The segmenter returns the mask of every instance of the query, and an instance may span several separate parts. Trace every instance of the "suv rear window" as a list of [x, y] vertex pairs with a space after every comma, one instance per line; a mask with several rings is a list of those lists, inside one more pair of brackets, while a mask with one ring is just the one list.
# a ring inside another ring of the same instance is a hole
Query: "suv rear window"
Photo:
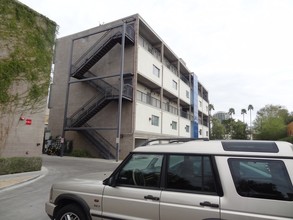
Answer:
[[236, 189], [239, 195], [246, 197], [250, 197], [267, 199], [282, 200], [293, 201], [293, 187], [285, 165], [283, 161], [279, 160], [271, 160], [249, 159], [230, 158], [228, 161], [230, 169]]
[[168, 159], [167, 182], [167, 189], [180, 190], [194, 191], [206, 193], [216, 193], [216, 190], [214, 176], [212, 170], [211, 162], [209, 156], [187, 155], [169, 155]]

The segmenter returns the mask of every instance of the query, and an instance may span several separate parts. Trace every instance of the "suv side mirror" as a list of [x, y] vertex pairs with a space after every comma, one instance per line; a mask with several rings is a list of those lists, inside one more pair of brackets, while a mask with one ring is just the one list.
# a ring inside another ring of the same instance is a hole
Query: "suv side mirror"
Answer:
[[103, 184], [106, 185], [113, 187], [117, 186], [116, 185], [115, 177], [113, 176], [111, 176], [109, 177], [103, 181]]

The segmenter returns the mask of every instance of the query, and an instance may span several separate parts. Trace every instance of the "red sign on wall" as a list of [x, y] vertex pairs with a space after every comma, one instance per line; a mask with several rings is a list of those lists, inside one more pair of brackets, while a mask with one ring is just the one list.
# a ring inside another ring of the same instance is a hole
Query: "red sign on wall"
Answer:
[[26, 125], [31, 125], [32, 124], [32, 120], [30, 119], [26, 119]]

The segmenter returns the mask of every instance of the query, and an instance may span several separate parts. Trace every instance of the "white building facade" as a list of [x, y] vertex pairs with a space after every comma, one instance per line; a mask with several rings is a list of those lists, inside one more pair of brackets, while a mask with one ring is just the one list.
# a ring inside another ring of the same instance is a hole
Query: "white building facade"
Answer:
[[[135, 147], [150, 139], [179, 137], [188, 138], [209, 138], [208, 92], [198, 80], [197, 75], [188, 70], [184, 61], [176, 56], [172, 51], [138, 14], [57, 40], [54, 81], [51, 89], [49, 127], [53, 135], [61, 135], [73, 141], [73, 146], [79, 148], [83, 146], [95, 145], [98, 139], [90, 138], [94, 130], [113, 147], [104, 148], [104, 152], [110, 151], [110, 158], [118, 153], [122, 159]], [[98, 96], [102, 94], [95, 102], [100, 104], [94, 112], [82, 118], [77, 118], [76, 115], [83, 115], [85, 110], [89, 112], [93, 107], [86, 107], [85, 102], [92, 96]], [[124, 89], [120, 91], [120, 102], [117, 96], [105, 97], [106, 91], [114, 91], [113, 87], [119, 88], [118, 84]], [[86, 62], [92, 58], [83, 51], [96, 51], [101, 50], [100, 54], [95, 55], [95, 63], [89, 66]], [[100, 146], [86, 148], [93, 154], [107, 158], [107, 153], [99, 154]], [[111, 85], [111, 89], [105, 87], [94, 90], [85, 82], [95, 82], [97, 88], [100, 84]], [[107, 41], [102, 44], [103, 38], [107, 39], [105, 32], [113, 32]], [[125, 96], [125, 90], [131, 91], [131, 95]], [[122, 26], [127, 28], [125, 32], [120, 32]], [[96, 47], [94, 41], [102, 45]], [[64, 119], [60, 121], [60, 115], [64, 115]], [[114, 38], [115, 42], [109, 46]], [[119, 37], [122, 33], [121, 43]], [[116, 38], [119, 38], [116, 45]], [[81, 57], [85, 57], [83, 62]], [[123, 78], [123, 82], [119, 79]]]

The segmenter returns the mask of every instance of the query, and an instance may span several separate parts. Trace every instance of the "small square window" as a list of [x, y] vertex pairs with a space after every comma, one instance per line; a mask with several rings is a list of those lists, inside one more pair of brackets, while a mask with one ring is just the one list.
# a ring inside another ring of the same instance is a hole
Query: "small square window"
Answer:
[[172, 82], [172, 87], [177, 90], [177, 83], [174, 79]]
[[186, 125], [185, 129], [188, 134], [190, 130], [190, 126], [188, 125]]
[[186, 90], [186, 97], [189, 98], [189, 91]]
[[160, 76], [160, 69], [158, 68], [154, 65], [153, 66], [153, 74], [159, 78]]
[[177, 122], [173, 121], [172, 120], [171, 126], [173, 130], [177, 130]]
[[151, 120], [151, 124], [155, 126], [159, 126], [159, 117], [154, 115], [152, 115]]

